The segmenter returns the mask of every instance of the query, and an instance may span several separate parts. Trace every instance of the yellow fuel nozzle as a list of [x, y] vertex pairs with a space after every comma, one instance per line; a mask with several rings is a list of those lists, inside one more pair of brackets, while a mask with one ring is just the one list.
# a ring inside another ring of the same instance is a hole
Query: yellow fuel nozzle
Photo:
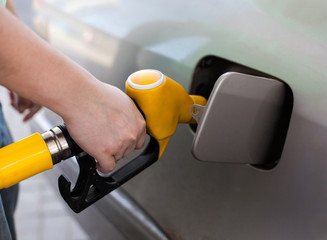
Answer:
[[[195, 122], [191, 114], [191, 109], [194, 104], [202, 105], [206, 105], [206, 99], [201, 96], [189, 95], [182, 86], [160, 72], [155, 70], [142, 70], [131, 74], [126, 83], [126, 91], [129, 96], [134, 99], [145, 115], [147, 126], [147, 131], [159, 142], [159, 158], [161, 157], [168, 143], [170, 138], [174, 133], [177, 127], [178, 123], [191, 123]], [[52, 168], [53, 165], [63, 160], [76, 155], [82, 151], [70, 137], [65, 126], [59, 126], [40, 134], [35, 134], [22, 140], [0, 149], [0, 189], [8, 187], [36, 174]], [[117, 186], [126, 181], [127, 178], [122, 178]], [[143, 158], [135, 159], [141, 163], [145, 162]], [[130, 166], [126, 171], [127, 175], [131, 176], [130, 171]], [[157, 159], [158, 150], [154, 156]], [[140, 163], [142, 169], [146, 168]], [[149, 158], [152, 159], [152, 154]]]
[[191, 111], [193, 104], [206, 105], [206, 100], [203, 96], [189, 95], [182, 86], [157, 70], [148, 69], [135, 72], [129, 76], [126, 82], [126, 92], [138, 105], [145, 115], [147, 127], [147, 131], [158, 141], [160, 150], [159, 153], [159, 158], [161, 157], [168, 143], [170, 138], [176, 130], [178, 123], [195, 123], [194, 119], [192, 118]]

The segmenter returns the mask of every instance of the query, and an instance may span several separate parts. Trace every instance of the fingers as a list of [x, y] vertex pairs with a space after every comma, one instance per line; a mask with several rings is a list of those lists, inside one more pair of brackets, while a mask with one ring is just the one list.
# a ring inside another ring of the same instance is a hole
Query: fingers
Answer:
[[135, 146], [135, 144], [131, 145], [129, 145], [125, 150], [122, 155], [122, 157], [117, 159], [117, 160], [121, 160], [120, 159], [125, 157], [130, 153], [136, 149]]
[[9, 91], [10, 105], [20, 113], [25, 113], [23, 120], [25, 122], [34, 116], [35, 113], [38, 112], [41, 107], [41, 106], [27, 99], [22, 97], [11, 91]]
[[11, 91], [9, 91], [10, 103], [10, 105], [20, 113], [23, 113], [25, 109], [22, 104], [21, 106], [20, 103], [18, 95]]
[[130, 144], [123, 148], [122, 148], [114, 154], [107, 157], [108, 158], [103, 160], [99, 158], [96, 166], [99, 171], [103, 173], [108, 173], [112, 171], [113, 171], [116, 166], [117, 162], [121, 159], [125, 157], [132, 152], [135, 148], [136, 144]]
[[146, 135], [146, 133], [145, 128], [144, 130], [139, 138], [135, 147], [135, 149], [139, 149], [143, 148], [143, 147], [145, 143]]
[[118, 152], [117, 150], [115, 154], [114, 154], [110, 156], [106, 159], [103, 161], [104, 160], [99, 160], [96, 165], [97, 169], [101, 172], [104, 173], [108, 173], [114, 170], [118, 161], [123, 158], [130, 154], [130, 153], [136, 149], [141, 149], [144, 145], [145, 140], [146, 136], [146, 132], [144, 131], [138, 139], [127, 144], [123, 147], [120, 147]]
[[146, 136], [146, 132], [145, 130], [141, 132], [140, 136], [139, 136], [136, 138], [134, 138], [135, 140], [125, 148], [125, 150], [122, 155], [121, 154], [119, 159], [118, 157], [118, 160], [125, 157], [129, 154], [136, 149], [140, 149], [143, 148], [145, 142]]
[[107, 173], [111, 172], [115, 169], [116, 165], [116, 160], [114, 156], [108, 156], [108, 158], [103, 160], [103, 161], [98, 160], [98, 163], [97, 161], [96, 166], [97, 170], [103, 173]]
[[[70, 135], [83, 150], [88, 153], [98, 161], [96, 166], [98, 170], [104, 173], [111, 172], [116, 166], [116, 162], [120, 159], [124, 157], [135, 149], [142, 148], [146, 137], [146, 125], [144, 119], [131, 99], [127, 95], [117, 88], [110, 85], [106, 85], [101, 83], [95, 86], [100, 86], [97, 96], [91, 99], [97, 101], [87, 103], [82, 112], [78, 109], [73, 109], [67, 114], [63, 118]], [[93, 121], [95, 116], [97, 116], [97, 121]], [[86, 112], [93, 114], [84, 114]]]
[[14, 92], [10, 91], [8, 91], [9, 95], [10, 103], [10, 105], [14, 107], [15, 101], [15, 96]]
[[34, 104], [32, 107], [28, 108], [27, 114], [24, 116], [23, 121], [24, 122], [28, 121], [30, 119], [40, 110], [41, 106], [37, 104]]

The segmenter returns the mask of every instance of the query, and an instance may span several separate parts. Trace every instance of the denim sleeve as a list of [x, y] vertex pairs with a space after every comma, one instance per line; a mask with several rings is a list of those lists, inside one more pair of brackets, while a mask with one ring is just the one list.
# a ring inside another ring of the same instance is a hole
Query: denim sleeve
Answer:
[[[14, 222], [14, 213], [17, 201], [18, 195], [18, 185], [11, 186], [12, 187], [0, 190], [0, 240], [12, 240], [16, 239], [15, 229]], [[2, 106], [0, 102], [0, 147], [3, 147], [11, 143], [12, 143], [12, 138], [4, 118], [2, 111]]]

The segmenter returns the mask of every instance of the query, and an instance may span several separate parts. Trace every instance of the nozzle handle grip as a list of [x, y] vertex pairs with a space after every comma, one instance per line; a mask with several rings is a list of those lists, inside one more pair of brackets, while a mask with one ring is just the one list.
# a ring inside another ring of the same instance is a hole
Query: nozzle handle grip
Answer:
[[148, 144], [141, 154], [119, 169], [106, 178], [99, 175], [96, 169], [94, 158], [86, 154], [77, 155], [76, 158], [80, 168], [80, 173], [73, 189], [71, 192], [71, 183], [65, 176], [61, 175], [58, 180], [59, 189], [63, 198], [74, 212], [78, 213], [94, 203], [132, 178], [158, 160], [159, 150], [159, 146], [158, 142], [154, 137], [150, 136], [150, 140]]

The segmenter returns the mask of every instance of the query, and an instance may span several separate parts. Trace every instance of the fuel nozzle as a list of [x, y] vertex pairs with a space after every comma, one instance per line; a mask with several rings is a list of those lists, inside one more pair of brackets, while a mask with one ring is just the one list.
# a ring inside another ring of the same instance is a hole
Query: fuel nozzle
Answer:
[[194, 104], [202, 105], [206, 105], [206, 100], [204, 97], [195, 95], [189, 95], [182, 86], [157, 70], [146, 69], [135, 72], [129, 76], [126, 82], [126, 93], [134, 100], [145, 115], [147, 130], [159, 143], [159, 158], [162, 155], [168, 143], [170, 138], [176, 130], [178, 123], [195, 123], [195, 121], [192, 117], [191, 113], [191, 109]]
[[34, 175], [52, 168], [54, 164], [71, 157], [75, 155], [80, 171], [75, 186], [71, 188], [71, 183], [63, 174], [59, 177], [58, 182], [59, 190], [63, 198], [74, 212], [78, 213], [120, 186], [157, 161], [164, 151], [170, 138], [174, 133], [177, 127], [178, 123], [194, 123], [191, 112], [193, 104], [202, 105], [206, 105], [206, 99], [200, 96], [189, 95], [182, 86], [160, 72], [155, 70], [143, 70], [134, 73], [129, 77], [126, 83], [126, 92], [139, 106], [145, 117], [150, 140], [142, 153], [114, 172], [110, 175], [106, 177], [99, 175], [96, 169], [96, 162], [94, 158], [86, 153], [73, 141], [64, 125], [52, 128], [52, 129], [41, 134], [36, 133], [22, 140], [7, 146], [0, 149], [0, 189], [8, 187]]

